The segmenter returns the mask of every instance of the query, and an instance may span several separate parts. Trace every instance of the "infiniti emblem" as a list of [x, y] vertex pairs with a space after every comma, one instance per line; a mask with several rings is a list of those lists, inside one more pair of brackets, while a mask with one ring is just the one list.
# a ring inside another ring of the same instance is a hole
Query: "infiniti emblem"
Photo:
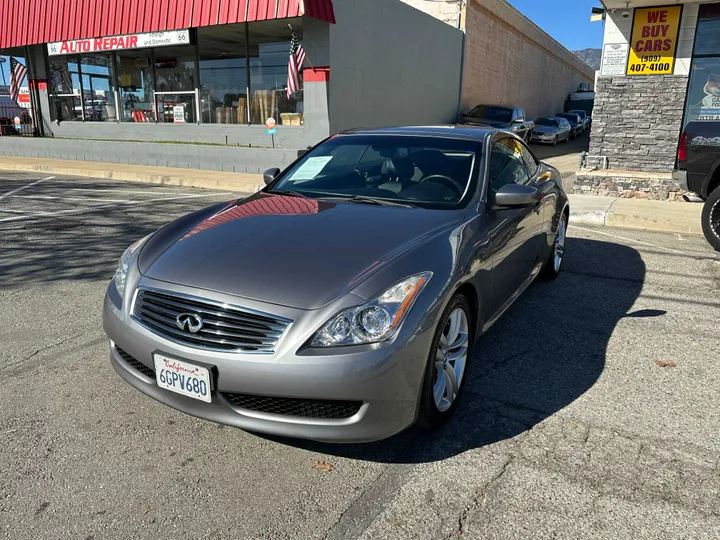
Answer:
[[181, 313], [176, 318], [176, 323], [178, 327], [182, 330], [186, 330], [194, 334], [198, 332], [202, 329], [203, 325], [203, 319], [196, 314], [188, 313]]

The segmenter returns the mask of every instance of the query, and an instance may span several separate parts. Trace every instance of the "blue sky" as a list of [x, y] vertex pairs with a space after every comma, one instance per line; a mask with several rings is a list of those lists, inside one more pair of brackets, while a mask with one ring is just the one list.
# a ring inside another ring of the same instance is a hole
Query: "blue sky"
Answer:
[[601, 7], [600, 0], [507, 0], [512, 5], [547, 33], [571, 51], [589, 48], [601, 48], [603, 39], [603, 22], [590, 22], [591, 7]]

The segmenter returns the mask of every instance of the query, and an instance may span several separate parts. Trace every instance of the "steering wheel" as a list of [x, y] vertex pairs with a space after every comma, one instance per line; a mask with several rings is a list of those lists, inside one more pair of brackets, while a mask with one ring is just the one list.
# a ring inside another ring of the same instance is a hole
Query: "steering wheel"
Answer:
[[440, 183], [453, 190], [458, 196], [458, 199], [462, 197], [464, 190], [460, 184], [450, 177], [445, 175], [439, 174], [434, 174], [422, 179], [417, 183], [431, 182], [435, 182]]

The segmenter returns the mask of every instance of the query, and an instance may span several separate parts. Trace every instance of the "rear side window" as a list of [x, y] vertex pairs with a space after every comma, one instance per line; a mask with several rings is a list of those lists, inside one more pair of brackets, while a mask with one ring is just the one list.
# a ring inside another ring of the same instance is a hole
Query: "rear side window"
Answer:
[[526, 184], [530, 182], [530, 178], [523, 157], [523, 148], [522, 143], [513, 138], [505, 138], [495, 143], [492, 148], [491, 152], [489, 168], [490, 183], [491, 189], [495, 191], [499, 190], [502, 186], [513, 183], [520, 184]]
[[533, 156], [527, 147], [521, 143], [519, 143], [521, 147], [522, 153], [522, 158], [527, 168], [528, 173], [531, 178], [535, 176], [538, 168], [538, 163]]

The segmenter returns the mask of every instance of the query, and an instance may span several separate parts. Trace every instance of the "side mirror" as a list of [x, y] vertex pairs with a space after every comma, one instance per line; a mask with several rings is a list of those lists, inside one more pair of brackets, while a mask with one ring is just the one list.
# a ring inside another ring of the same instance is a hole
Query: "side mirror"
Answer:
[[302, 149], [297, 151], [297, 158], [299, 158], [306, 154], [311, 148], [312, 147], [307, 147], [306, 149]]
[[536, 204], [539, 200], [539, 191], [534, 187], [526, 185], [514, 184], [506, 184], [499, 189], [495, 194], [495, 206], [498, 207], [512, 208], [532, 206]]
[[267, 185], [274, 181], [277, 176], [278, 176], [280, 172], [280, 168], [273, 168], [266, 170], [263, 174], [264, 179], [264, 183]]

